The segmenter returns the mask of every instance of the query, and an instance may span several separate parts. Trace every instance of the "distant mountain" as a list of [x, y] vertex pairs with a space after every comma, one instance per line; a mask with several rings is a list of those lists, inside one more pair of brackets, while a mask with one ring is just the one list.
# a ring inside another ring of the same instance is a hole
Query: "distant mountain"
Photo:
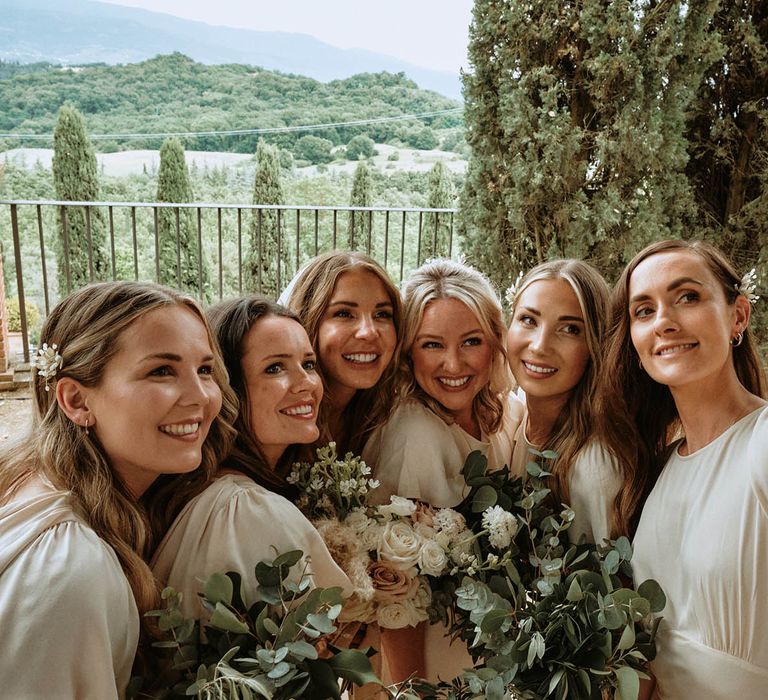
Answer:
[[425, 69], [390, 56], [358, 49], [339, 49], [305, 34], [259, 31], [213, 26], [160, 13], [85, 0], [0, 0], [0, 59], [22, 63], [49, 62], [67, 65], [79, 65], [91, 63], [121, 64], [138, 62], [158, 55], [178, 51], [204, 64], [246, 64], [310, 77], [325, 82], [364, 72], [403, 72], [419, 86], [461, 100], [460, 78], [458, 74]]

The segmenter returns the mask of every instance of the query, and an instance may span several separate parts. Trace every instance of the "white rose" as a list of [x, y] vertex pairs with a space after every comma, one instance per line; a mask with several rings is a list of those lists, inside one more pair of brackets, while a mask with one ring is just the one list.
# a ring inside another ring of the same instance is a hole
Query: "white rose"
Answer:
[[395, 495], [391, 495], [389, 504], [380, 506], [378, 508], [379, 513], [390, 516], [409, 517], [416, 511], [416, 503], [406, 498]]
[[433, 576], [440, 576], [448, 562], [448, 558], [444, 549], [438, 543], [433, 540], [427, 540], [423, 545], [420, 552], [418, 563], [421, 573]]
[[420, 620], [416, 619], [415, 612], [412, 605], [401, 603], [392, 603], [379, 606], [376, 613], [377, 621], [380, 627], [388, 629], [401, 629], [410, 626], [415, 626]]
[[405, 521], [390, 521], [384, 526], [378, 553], [381, 559], [389, 562], [394, 566], [404, 571], [413, 570], [418, 562], [422, 541], [412, 527]]

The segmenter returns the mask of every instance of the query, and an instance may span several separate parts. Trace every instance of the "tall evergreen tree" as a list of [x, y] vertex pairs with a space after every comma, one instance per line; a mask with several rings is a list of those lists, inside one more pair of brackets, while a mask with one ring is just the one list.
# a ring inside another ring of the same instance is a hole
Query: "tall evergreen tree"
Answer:
[[[422, 233], [422, 243], [419, 258], [422, 261], [430, 257], [446, 257], [450, 254], [451, 217], [450, 213], [432, 213], [425, 218]], [[454, 203], [454, 190], [448, 169], [442, 160], [438, 160], [433, 167], [428, 176], [428, 189], [427, 208], [451, 208]]]
[[[108, 261], [106, 253], [106, 234], [103, 215], [99, 208], [65, 207], [64, 215], [60, 208], [57, 215], [58, 244], [57, 249], [58, 285], [60, 296], [66, 295], [70, 289], [67, 277], [68, 271], [72, 290], [80, 287], [93, 280], [106, 279], [108, 272]], [[83, 118], [76, 109], [67, 104], [60, 108], [54, 132], [54, 153], [52, 166], [55, 190], [57, 199], [71, 201], [98, 201], [99, 187], [95, 151], [87, 135]]]
[[[348, 220], [347, 244], [348, 250], [356, 250], [361, 247], [367, 247], [371, 234], [371, 213], [366, 211], [350, 212]], [[364, 161], [359, 161], [354, 174], [350, 200], [350, 207], [372, 207], [372, 183], [370, 171]]]
[[[250, 231], [250, 248], [246, 256], [246, 287], [252, 291], [260, 291], [268, 296], [276, 297], [287, 278], [288, 266], [288, 257], [287, 242], [284, 237], [284, 223], [277, 210], [254, 210]], [[261, 140], [257, 143], [256, 156], [256, 167], [253, 198], [253, 204], [266, 204], [275, 205], [284, 203], [280, 172], [279, 149]]]
[[[191, 210], [184, 208], [159, 208], [158, 213], [158, 227], [160, 283], [196, 294], [201, 299], [210, 300], [210, 288], [208, 270], [199, 248], [197, 227]], [[192, 192], [183, 146], [178, 139], [168, 138], [161, 145], [156, 198], [158, 202], [175, 203], [185, 203], [193, 201]]]
[[681, 236], [692, 232], [698, 209], [685, 170], [688, 159], [684, 117], [716, 47], [706, 29], [718, 0], [700, 2], [631, 0], [607, 3], [602, 0], [562, 1], [476, 0], [468, 50], [473, 70], [465, 76], [465, 119], [472, 155], [460, 206], [460, 227], [469, 255], [502, 286], [510, 284], [517, 272], [554, 255], [589, 257], [611, 274], [642, 245], [655, 238]]

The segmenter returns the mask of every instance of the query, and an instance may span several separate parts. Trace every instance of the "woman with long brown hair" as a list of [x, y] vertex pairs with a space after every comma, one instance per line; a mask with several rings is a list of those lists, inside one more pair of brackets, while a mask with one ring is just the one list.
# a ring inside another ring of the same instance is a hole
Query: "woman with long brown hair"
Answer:
[[632, 564], [636, 581], [655, 578], [668, 596], [658, 634], [658, 653], [650, 668], [656, 680], [655, 698], [763, 699], [768, 678], [768, 637], [763, 626], [768, 614], [768, 419], [765, 377], [749, 329], [753, 282], [749, 275], [742, 277], [719, 250], [703, 242], [665, 241], [650, 245], [632, 259], [617, 282], [613, 300], [613, 327], [608, 346], [603, 393], [607, 419], [603, 426], [603, 439], [631, 470], [631, 487], [622, 503], [627, 519], [638, 518]]
[[5, 697], [123, 698], [140, 636], [141, 615], [160, 604], [155, 579], [144, 560], [153, 546], [150, 521], [162, 523], [165, 514], [208, 478], [228, 449], [233, 432], [226, 418], [233, 416], [231, 401], [221, 415], [222, 396], [228, 397], [226, 374], [199, 305], [190, 297], [155, 285], [120, 282], [92, 285], [73, 293], [55, 307], [44, 323], [33, 388], [34, 420], [30, 435], [0, 457], [0, 628], [4, 637], [0, 665], [0, 687]]

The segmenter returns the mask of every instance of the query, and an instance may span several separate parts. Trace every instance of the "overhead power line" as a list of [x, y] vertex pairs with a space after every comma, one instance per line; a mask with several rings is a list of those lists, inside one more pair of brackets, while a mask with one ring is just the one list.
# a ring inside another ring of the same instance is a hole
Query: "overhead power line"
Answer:
[[[130, 140], [175, 137], [194, 138], [208, 136], [233, 136], [263, 134], [274, 134], [348, 127], [393, 122], [425, 119], [440, 116], [458, 114], [463, 111], [463, 107], [454, 108], [423, 113], [374, 118], [331, 123], [233, 130], [195, 131], [191, 132], [133, 133], [97, 134], [90, 135], [90, 140]], [[0, 133], [0, 138], [34, 140], [53, 140], [53, 134]]]

